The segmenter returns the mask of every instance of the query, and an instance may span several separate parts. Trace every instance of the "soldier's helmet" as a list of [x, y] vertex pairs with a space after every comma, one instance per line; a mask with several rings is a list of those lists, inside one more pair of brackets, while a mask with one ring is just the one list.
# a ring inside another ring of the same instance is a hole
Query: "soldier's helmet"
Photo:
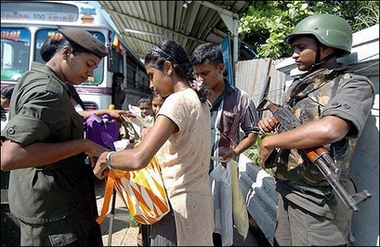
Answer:
[[352, 41], [352, 30], [350, 26], [347, 21], [340, 17], [335, 15], [329, 14], [317, 14], [306, 18], [299, 22], [295, 27], [292, 33], [285, 37], [285, 41], [290, 44], [292, 44], [296, 36], [303, 35], [313, 35], [317, 38], [319, 42], [329, 47], [335, 48], [341, 50], [340, 56], [345, 56], [351, 53]]

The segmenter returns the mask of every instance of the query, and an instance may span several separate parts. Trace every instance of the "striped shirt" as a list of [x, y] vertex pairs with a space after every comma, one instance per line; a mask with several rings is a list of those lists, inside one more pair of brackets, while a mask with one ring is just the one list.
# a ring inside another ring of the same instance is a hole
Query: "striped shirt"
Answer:
[[[231, 149], [235, 148], [242, 139], [250, 133], [259, 133], [258, 126], [259, 117], [254, 103], [248, 93], [238, 88], [231, 85], [225, 79], [226, 88], [213, 103], [210, 108], [211, 114], [211, 132], [212, 136], [211, 140], [212, 146], [212, 156], [220, 157], [222, 156]], [[215, 161], [211, 161], [210, 166], [210, 172], [217, 165]]]

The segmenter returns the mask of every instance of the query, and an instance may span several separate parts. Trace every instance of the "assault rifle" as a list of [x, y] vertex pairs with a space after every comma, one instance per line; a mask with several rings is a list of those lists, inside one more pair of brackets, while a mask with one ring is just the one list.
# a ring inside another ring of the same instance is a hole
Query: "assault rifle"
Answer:
[[[372, 195], [366, 190], [356, 194], [350, 195], [342, 185], [340, 182], [341, 169], [337, 167], [336, 163], [331, 157], [328, 150], [321, 146], [321, 147], [299, 150], [305, 153], [305, 154], [312, 163], [316, 165], [325, 178], [329, 183], [342, 201], [343, 201], [347, 208], [350, 208], [355, 211], [358, 211], [359, 209], [356, 205], [361, 202], [370, 197]], [[289, 109], [284, 107], [280, 105], [275, 104], [268, 99], [264, 98], [258, 106], [257, 110], [261, 111], [268, 110], [273, 114], [272, 118], [276, 125], [276, 131], [279, 133], [288, 131], [301, 125], [299, 121], [292, 113]]]

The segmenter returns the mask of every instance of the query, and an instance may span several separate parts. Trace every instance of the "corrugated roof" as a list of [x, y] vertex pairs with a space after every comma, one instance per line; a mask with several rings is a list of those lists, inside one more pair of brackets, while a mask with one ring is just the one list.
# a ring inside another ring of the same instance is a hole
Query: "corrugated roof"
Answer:
[[[228, 29], [219, 14], [218, 10], [227, 13], [240, 13], [246, 9], [248, 5], [248, 1], [102, 1], [98, 1], [103, 10], [107, 12], [118, 29], [122, 37], [126, 42], [131, 51], [138, 57], [144, 57], [146, 53], [150, 50], [152, 46], [164, 40], [170, 39], [180, 42], [185, 48], [190, 55], [196, 46], [209, 41], [219, 43], [227, 36]], [[215, 10], [205, 4], [216, 6]], [[187, 8], [183, 7], [184, 2], [188, 3]], [[136, 31], [141, 31], [141, 33], [136, 33]]]

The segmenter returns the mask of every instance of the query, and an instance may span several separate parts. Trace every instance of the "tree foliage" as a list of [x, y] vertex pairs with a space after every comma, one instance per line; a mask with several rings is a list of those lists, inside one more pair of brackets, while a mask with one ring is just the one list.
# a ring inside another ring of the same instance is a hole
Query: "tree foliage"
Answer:
[[379, 23], [379, 1], [252, 1], [247, 11], [241, 15], [239, 23], [239, 36], [245, 42], [255, 47], [260, 57], [269, 57], [275, 59], [292, 56], [292, 48], [283, 42], [286, 35], [290, 34], [295, 25], [303, 19], [309, 16], [321, 13], [329, 13], [339, 15], [348, 21], [354, 32], [358, 31]]

